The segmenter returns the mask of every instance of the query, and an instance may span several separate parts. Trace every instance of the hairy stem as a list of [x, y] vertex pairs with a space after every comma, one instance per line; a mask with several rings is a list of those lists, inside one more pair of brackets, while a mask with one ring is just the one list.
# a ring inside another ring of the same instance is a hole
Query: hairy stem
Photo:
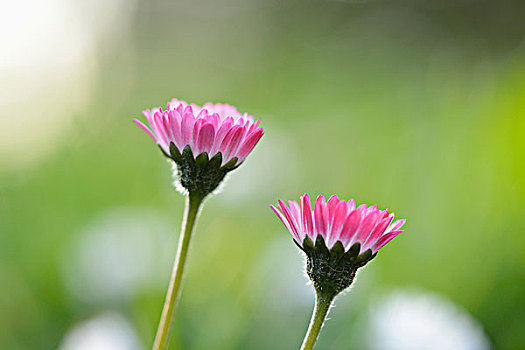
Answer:
[[316, 292], [316, 299], [315, 306], [310, 323], [308, 330], [306, 334], [302, 345], [300, 350], [309, 350], [313, 349], [318, 337], [331, 305], [335, 295], [329, 294]]
[[196, 194], [190, 193], [186, 199], [185, 211], [178, 248], [168, 289], [161, 317], [153, 346], [153, 350], [161, 350], [165, 349], [169, 338], [169, 334], [173, 316], [173, 312], [179, 296], [183, 273], [191, 237], [200, 208], [204, 198]]

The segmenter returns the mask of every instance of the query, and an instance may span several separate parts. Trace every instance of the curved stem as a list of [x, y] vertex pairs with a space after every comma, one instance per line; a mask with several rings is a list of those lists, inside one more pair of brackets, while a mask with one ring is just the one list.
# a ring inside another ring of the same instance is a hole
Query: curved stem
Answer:
[[193, 229], [202, 203], [204, 198], [202, 196], [190, 193], [186, 198], [186, 202], [185, 211], [178, 248], [168, 289], [161, 317], [153, 346], [153, 350], [161, 350], [165, 348], [168, 341], [173, 312], [180, 293], [181, 282], [189, 245]]
[[307, 333], [306, 334], [302, 345], [300, 350], [309, 350], [313, 349], [318, 337], [331, 305], [334, 298], [334, 296], [330, 295], [323, 295], [323, 293], [316, 293], [316, 299], [315, 306]]

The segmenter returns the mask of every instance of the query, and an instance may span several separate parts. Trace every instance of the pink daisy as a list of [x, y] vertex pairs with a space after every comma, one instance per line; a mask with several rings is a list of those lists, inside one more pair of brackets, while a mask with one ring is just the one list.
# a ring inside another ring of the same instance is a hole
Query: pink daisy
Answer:
[[203, 107], [193, 104], [189, 104], [184, 101], [173, 99], [167, 105], [167, 109], [155, 108], [142, 112], [147, 120], [149, 127], [137, 119], [133, 119], [161, 148], [167, 155], [171, 155], [170, 144], [173, 143], [177, 150], [182, 154], [185, 147], [189, 146], [195, 158], [205, 152], [210, 159], [221, 152], [222, 159], [221, 166], [236, 158], [235, 164], [241, 164], [258, 142], [263, 134], [263, 129], [259, 126], [260, 120], [254, 121], [253, 116], [241, 113], [233, 106], [226, 104], [218, 104], [206, 103]]
[[347, 201], [341, 200], [335, 195], [326, 200], [322, 195], [318, 196], [313, 211], [308, 193], [300, 198], [300, 204], [294, 201], [289, 201], [287, 206], [283, 201], [279, 200], [279, 204], [282, 212], [273, 205], [271, 207], [290, 232], [298, 245], [303, 248], [304, 241], [307, 237], [314, 243], [321, 236], [329, 250], [333, 248], [337, 241], [341, 243], [346, 253], [355, 243], [359, 243], [358, 255], [370, 249], [373, 255], [394, 238], [402, 232], [400, 229], [407, 221], [403, 219], [393, 222], [394, 213], [390, 213], [386, 210], [382, 211], [377, 209], [375, 205], [368, 208], [365, 203], [356, 208], [354, 198]]

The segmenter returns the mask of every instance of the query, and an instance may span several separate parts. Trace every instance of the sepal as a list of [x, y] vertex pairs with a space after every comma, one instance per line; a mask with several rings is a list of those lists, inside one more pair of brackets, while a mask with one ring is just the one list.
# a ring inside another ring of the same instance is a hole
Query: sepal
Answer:
[[173, 142], [171, 142], [170, 145], [170, 153], [171, 157], [170, 158], [174, 160], [177, 164], [180, 164], [184, 161], [180, 152]]
[[324, 294], [334, 296], [350, 286], [356, 274], [358, 268], [362, 267], [374, 258], [376, 255], [370, 248], [360, 254], [361, 243], [356, 243], [351, 246], [349, 250], [345, 252], [344, 246], [341, 241], [337, 241], [330, 250], [327, 246], [324, 239], [321, 235], [316, 236], [315, 244], [308, 235], [303, 239], [302, 246], [296, 242], [296, 243], [307, 256], [307, 273], [311, 280], [316, 291]]
[[232, 159], [222, 166], [223, 155], [219, 152], [210, 159], [206, 152], [201, 153], [195, 157], [189, 144], [181, 152], [172, 141], [170, 144], [169, 155], [161, 148], [164, 155], [172, 160], [176, 166], [176, 174], [177, 180], [182, 187], [189, 192], [197, 194], [203, 198], [216, 189], [222, 181], [228, 172], [232, 171], [240, 165], [237, 158]]

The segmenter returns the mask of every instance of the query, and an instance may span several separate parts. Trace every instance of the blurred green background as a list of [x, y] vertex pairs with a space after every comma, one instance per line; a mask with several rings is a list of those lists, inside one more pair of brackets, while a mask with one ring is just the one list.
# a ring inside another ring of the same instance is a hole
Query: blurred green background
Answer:
[[[384, 316], [374, 308], [394, 292], [413, 290], [445, 300], [479, 332], [482, 345], [458, 346], [454, 349], [525, 349], [525, 3], [521, 1], [275, 1], [55, 1], [4, 2], [2, 13], [1, 103], [0, 266], [0, 349], [145, 349], [152, 345], [176, 248], [184, 200], [173, 188], [169, 164], [144, 132], [130, 121], [144, 109], [164, 104], [174, 96], [194, 103], [227, 102], [261, 119], [266, 134], [246, 163], [231, 175], [223, 191], [207, 201], [192, 243], [180, 307], [177, 311], [170, 349], [296, 349], [301, 342], [312, 310], [313, 293], [304, 274], [303, 259], [288, 233], [268, 207], [279, 199], [296, 199], [306, 191], [312, 196], [333, 194], [385, 208], [408, 220], [404, 233], [382, 250], [377, 259], [361, 272], [352, 290], [340, 297], [320, 338], [318, 349], [409, 349], [412, 336], [400, 344], [378, 345], [370, 335], [380, 330], [371, 319]], [[472, 339], [453, 315], [442, 323]], [[432, 331], [432, 322], [422, 316], [412, 320]], [[437, 338], [447, 338], [446, 328]]]

